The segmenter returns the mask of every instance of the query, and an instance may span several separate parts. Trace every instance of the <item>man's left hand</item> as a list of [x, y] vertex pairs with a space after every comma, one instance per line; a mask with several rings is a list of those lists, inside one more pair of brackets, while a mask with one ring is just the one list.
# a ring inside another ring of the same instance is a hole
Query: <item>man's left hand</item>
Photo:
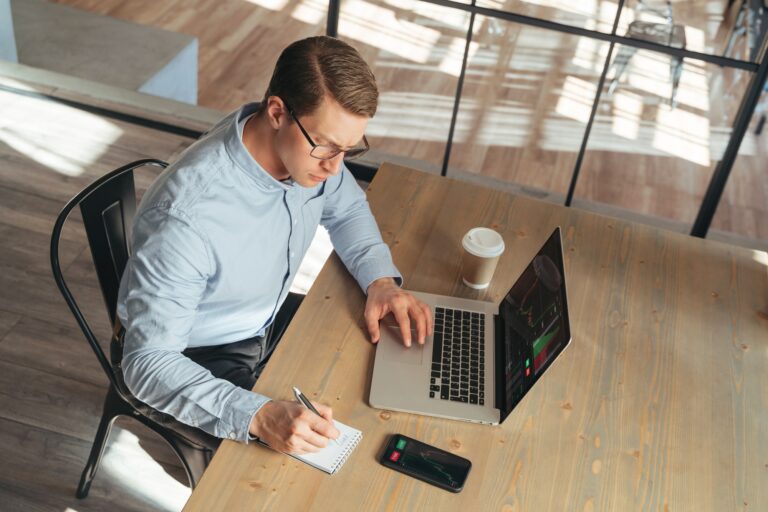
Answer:
[[392, 278], [383, 278], [375, 281], [368, 287], [365, 314], [366, 324], [373, 343], [377, 343], [380, 338], [380, 332], [379, 321], [391, 312], [398, 324], [404, 345], [409, 348], [412, 342], [411, 335], [411, 321], [415, 324], [418, 343], [423, 344], [427, 335], [432, 335], [432, 317], [430, 308], [412, 295], [400, 288]]

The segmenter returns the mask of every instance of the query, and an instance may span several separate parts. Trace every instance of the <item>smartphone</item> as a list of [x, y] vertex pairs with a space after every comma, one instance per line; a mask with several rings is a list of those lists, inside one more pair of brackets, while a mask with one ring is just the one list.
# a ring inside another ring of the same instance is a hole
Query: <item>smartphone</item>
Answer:
[[380, 464], [449, 491], [459, 493], [463, 488], [471, 467], [471, 462], [467, 459], [400, 434], [393, 434], [389, 439], [380, 459]]

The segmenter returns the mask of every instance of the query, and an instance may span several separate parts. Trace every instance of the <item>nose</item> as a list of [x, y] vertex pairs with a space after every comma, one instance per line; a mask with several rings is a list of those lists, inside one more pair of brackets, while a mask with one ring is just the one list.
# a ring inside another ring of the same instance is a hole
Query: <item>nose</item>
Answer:
[[341, 168], [341, 161], [342, 163], [344, 153], [340, 153], [340, 154], [331, 159], [325, 160], [321, 160], [321, 167], [323, 171], [332, 175], [338, 174]]

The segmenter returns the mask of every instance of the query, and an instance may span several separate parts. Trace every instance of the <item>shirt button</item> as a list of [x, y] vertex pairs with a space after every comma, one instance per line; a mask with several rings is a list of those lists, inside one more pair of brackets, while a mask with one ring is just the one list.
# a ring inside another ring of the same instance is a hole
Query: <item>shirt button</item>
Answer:
[[290, 256], [293, 258], [294, 256], [295, 258], [295, 252], [291, 252]]
[[293, 223], [295, 226], [297, 224], [297, 220], [294, 220]]
[[234, 440], [236, 438], [236, 434], [234, 432], [230, 432], [229, 434], [229, 438]]

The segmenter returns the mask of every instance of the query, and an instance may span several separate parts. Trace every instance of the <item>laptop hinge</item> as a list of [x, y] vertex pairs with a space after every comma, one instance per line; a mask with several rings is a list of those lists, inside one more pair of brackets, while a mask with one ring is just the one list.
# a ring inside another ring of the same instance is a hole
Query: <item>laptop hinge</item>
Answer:
[[505, 324], [502, 315], [498, 314], [494, 316], [494, 323], [495, 343], [494, 352], [495, 358], [493, 372], [494, 370], [495, 388], [495, 408], [500, 411], [500, 423], [506, 416], [505, 411], [507, 402], [506, 397], [506, 385], [505, 381], [506, 373], [506, 363], [507, 359], [506, 355], [505, 330]]

